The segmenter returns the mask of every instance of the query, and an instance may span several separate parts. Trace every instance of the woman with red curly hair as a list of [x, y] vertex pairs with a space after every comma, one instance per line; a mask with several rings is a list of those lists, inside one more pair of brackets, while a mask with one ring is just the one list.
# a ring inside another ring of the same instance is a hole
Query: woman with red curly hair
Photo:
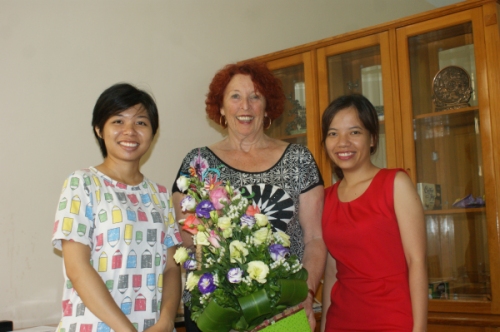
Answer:
[[[282, 231], [290, 236], [290, 253], [298, 256], [309, 273], [307, 282], [310, 290], [309, 295], [304, 303], [312, 331], [316, 324], [312, 307], [314, 295], [321, 279], [326, 258], [326, 251], [321, 232], [321, 218], [323, 206], [323, 181], [315, 161], [307, 147], [289, 143], [269, 137], [265, 132], [284, 111], [285, 96], [280, 82], [263, 63], [247, 62], [229, 64], [216, 73], [210, 85], [206, 100], [206, 111], [209, 118], [227, 130], [227, 136], [222, 140], [207, 147], [196, 148], [187, 154], [182, 163], [177, 176], [187, 175], [204, 167], [217, 168], [220, 172], [220, 178], [224, 183], [228, 182], [236, 188], [243, 188], [252, 196], [254, 206], [267, 216], [273, 227], [273, 231]], [[175, 182], [172, 191], [176, 215], [179, 220], [185, 218], [180, 205], [183, 196]], [[189, 306], [185, 306], [185, 317], [187, 332], [199, 331], [190, 318]], [[189, 233], [181, 232], [183, 237], [183, 245], [189, 248], [192, 244], [192, 239]], [[185, 293], [184, 302], [189, 304], [189, 294]]]

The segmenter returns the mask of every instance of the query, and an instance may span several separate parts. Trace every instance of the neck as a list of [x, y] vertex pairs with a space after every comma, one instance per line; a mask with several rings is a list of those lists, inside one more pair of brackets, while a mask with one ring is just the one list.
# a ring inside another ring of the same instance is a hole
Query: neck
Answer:
[[142, 182], [144, 177], [140, 171], [140, 167], [139, 162], [133, 162], [129, 163], [121, 161], [119, 163], [111, 158], [107, 157], [102, 164], [95, 167], [98, 170], [110, 178], [116, 181], [129, 185], [136, 185]]
[[343, 180], [347, 186], [351, 186], [364, 181], [371, 180], [375, 175], [378, 172], [379, 168], [370, 162], [366, 165], [360, 168], [352, 170], [343, 170], [344, 177]]
[[230, 149], [235, 150], [239, 150], [245, 152], [250, 152], [251, 150], [258, 149], [266, 148], [269, 146], [271, 139], [267, 135], [266, 136], [262, 130], [257, 133], [252, 135], [247, 136], [243, 136], [230, 132], [226, 138], [226, 143]]

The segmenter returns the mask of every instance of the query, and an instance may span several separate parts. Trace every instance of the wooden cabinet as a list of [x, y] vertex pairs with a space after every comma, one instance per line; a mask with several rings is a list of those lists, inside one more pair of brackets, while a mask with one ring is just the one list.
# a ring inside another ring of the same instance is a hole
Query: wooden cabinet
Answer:
[[327, 186], [335, 181], [328, 159], [323, 151], [320, 124], [322, 112], [333, 99], [347, 93], [361, 93], [368, 97], [378, 110], [381, 127], [381, 147], [373, 162], [382, 167], [400, 167], [406, 170], [426, 200], [425, 218], [428, 238], [429, 305], [429, 331], [500, 331], [500, 146], [500, 47], [499, 0], [469, 0], [460, 3], [373, 27], [333, 37], [255, 58], [266, 63], [282, 81], [290, 103], [287, 111], [268, 133], [272, 136], [307, 145], [316, 157]]

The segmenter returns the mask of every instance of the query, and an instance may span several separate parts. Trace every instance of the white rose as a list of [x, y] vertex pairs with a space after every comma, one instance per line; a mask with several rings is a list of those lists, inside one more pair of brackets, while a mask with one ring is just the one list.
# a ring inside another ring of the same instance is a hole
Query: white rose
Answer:
[[223, 230], [230, 228], [232, 225], [231, 219], [228, 217], [222, 217], [218, 218], [217, 226]]
[[184, 263], [189, 257], [189, 255], [187, 249], [183, 247], [179, 247], [176, 251], [173, 257], [177, 264], [182, 263]]
[[227, 239], [227, 238], [231, 238], [233, 234], [233, 228], [227, 228], [228, 229], [224, 229], [222, 232], [223, 237]]
[[276, 239], [278, 243], [282, 244], [285, 247], [290, 247], [290, 236], [284, 232], [280, 230], [275, 230], [277, 231], [273, 234]]
[[194, 288], [198, 286], [198, 281], [199, 283], [200, 276], [195, 275], [193, 272], [191, 272], [187, 275], [186, 284], [185, 283], [187, 291], [192, 291]]
[[246, 257], [247, 256], [249, 252], [247, 248], [246, 249], [246, 244], [240, 241], [236, 240], [231, 242], [229, 246], [230, 254], [230, 259], [231, 263], [237, 263], [235, 262], [243, 263], [244, 261], [244, 257]]
[[257, 213], [259, 214], [255, 214], [254, 217], [256, 221], [256, 224], [261, 227], [265, 226], [269, 223], [268, 220], [267, 216], [263, 214]]
[[210, 244], [209, 240], [208, 242], [208, 237], [206, 233], [203, 231], [199, 231], [196, 235], [196, 243], [205, 246], [209, 246]]
[[254, 244], [259, 245], [263, 243], [265, 243], [269, 240], [272, 233], [270, 229], [266, 227], [263, 227], [253, 233], [253, 240]]
[[180, 176], [177, 180], [176, 182], [177, 186], [181, 192], [185, 192], [188, 188], [190, 183], [190, 179], [184, 176]]
[[248, 273], [250, 278], [262, 284], [267, 282], [266, 278], [269, 272], [269, 267], [264, 262], [260, 261], [253, 261], [248, 263], [247, 273]]

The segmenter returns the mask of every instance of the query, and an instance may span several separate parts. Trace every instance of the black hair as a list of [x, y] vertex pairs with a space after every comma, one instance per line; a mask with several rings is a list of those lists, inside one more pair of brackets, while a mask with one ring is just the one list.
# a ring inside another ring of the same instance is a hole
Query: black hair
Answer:
[[97, 134], [96, 127], [102, 134], [105, 123], [108, 119], [113, 116], [138, 104], [143, 106], [147, 113], [151, 124], [153, 137], [156, 133], [159, 125], [158, 109], [154, 100], [147, 92], [138, 89], [132, 85], [127, 83], [118, 83], [103, 91], [97, 100], [93, 111], [92, 124], [94, 134], [99, 144], [103, 157], [107, 158], [107, 151], [104, 140]]
[[[370, 154], [373, 155], [377, 150], [379, 138], [379, 124], [377, 112], [375, 108], [367, 98], [360, 94], [350, 94], [341, 96], [333, 100], [325, 110], [322, 116], [322, 141], [324, 145], [331, 122], [337, 113], [345, 109], [352, 107], [356, 109], [359, 118], [363, 125], [369, 132], [373, 140], [373, 146], [370, 147]], [[332, 162], [334, 171], [339, 179], [343, 179], [343, 173], [341, 169]]]

